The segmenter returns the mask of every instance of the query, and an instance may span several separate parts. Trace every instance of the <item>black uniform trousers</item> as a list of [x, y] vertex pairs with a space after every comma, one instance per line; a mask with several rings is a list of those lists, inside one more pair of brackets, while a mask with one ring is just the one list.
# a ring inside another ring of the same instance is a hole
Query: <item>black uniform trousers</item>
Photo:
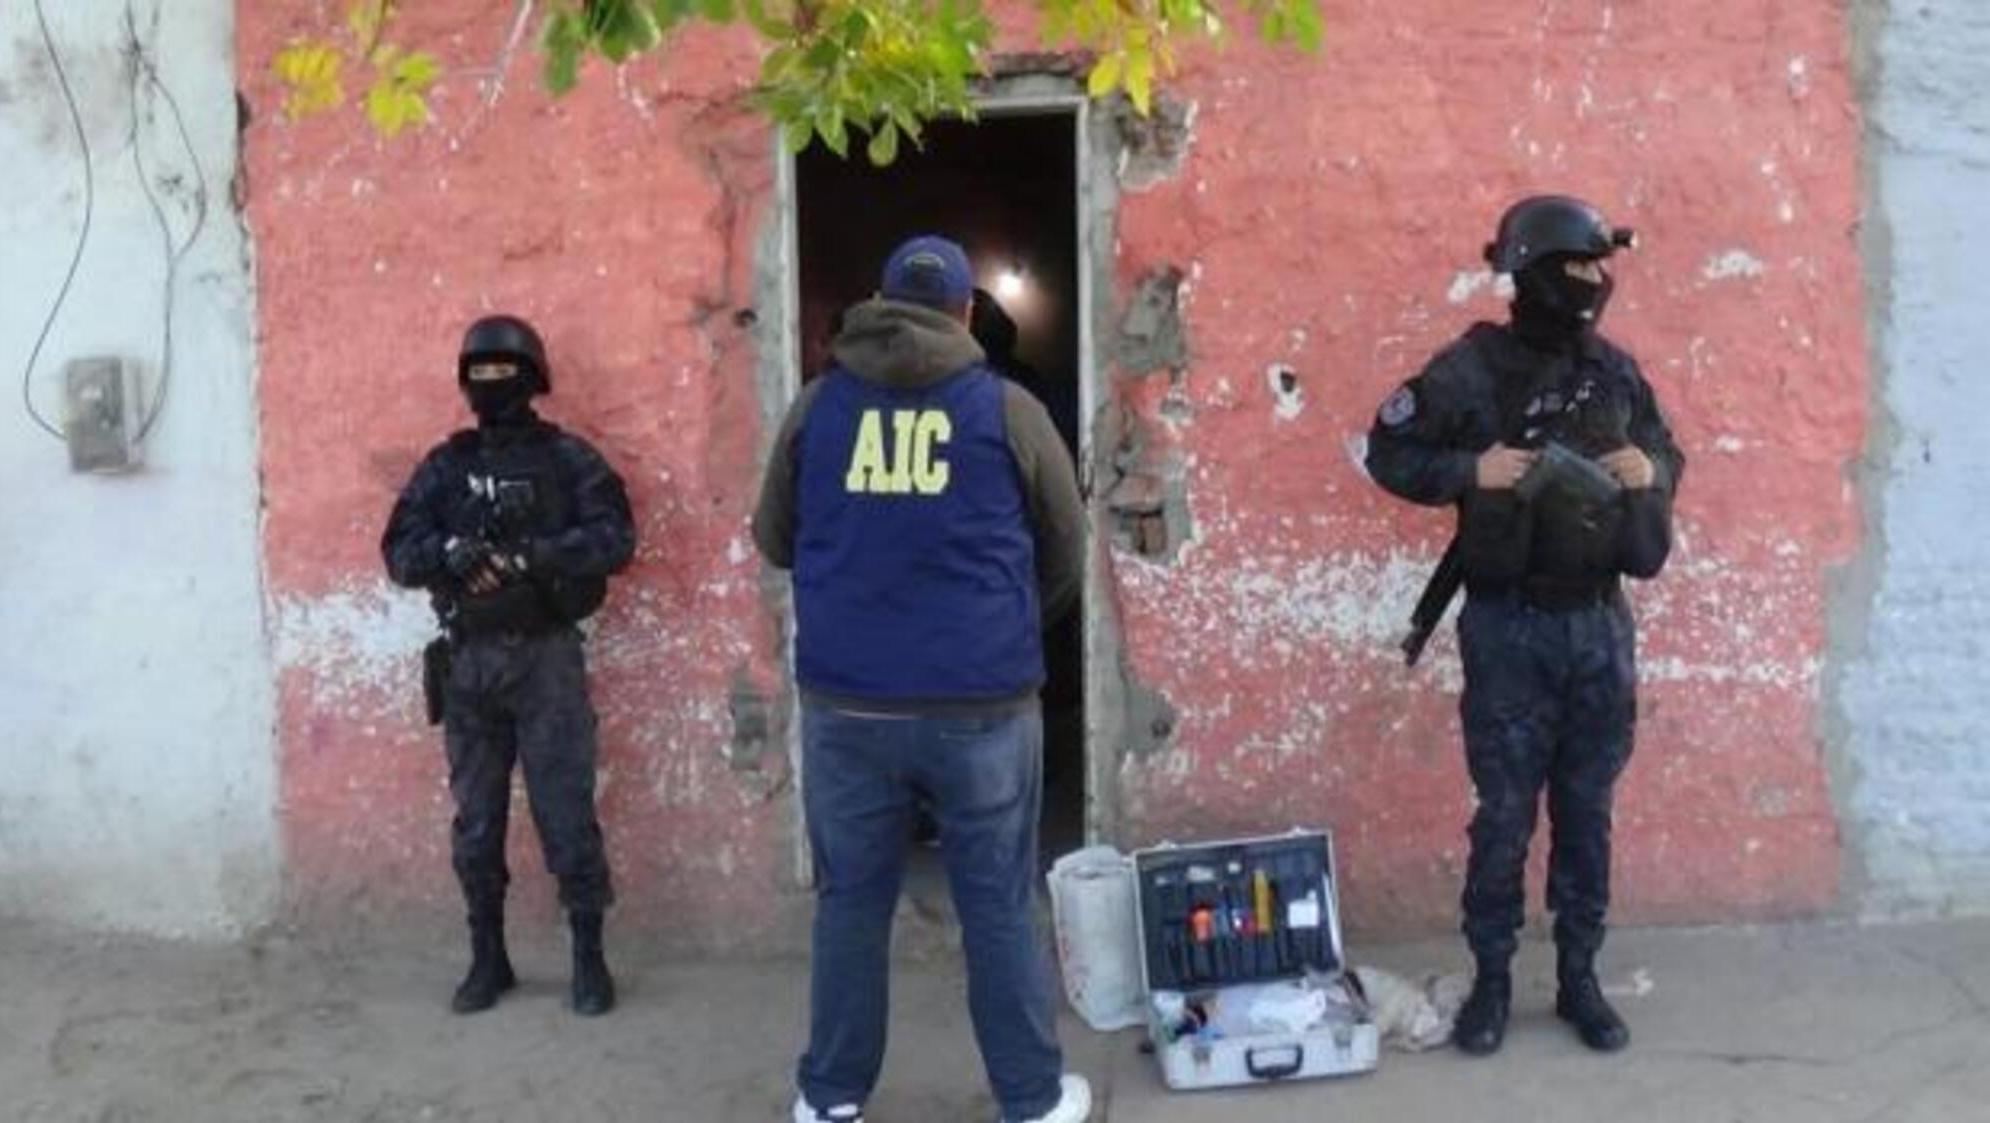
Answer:
[[452, 831], [452, 862], [472, 914], [501, 910], [508, 881], [505, 852], [513, 765], [522, 764], [531, 811], [549, 871], [558, 879], [561, 904], [572, 911], [599, 912], [612, 902], [612, 887], [594, 800], [597, 717], [589, 699], [581, 635], [567, 625], [537, 635], [496, 634], [453, 641], [444, 720], [450, 787], [457, 809]]
[[1465, 678], [1462, 713], [1468, 765], [1479, 803], [1469, 828], [1471, 847], [1463, 899], [1463, 931], [1480, 961], [1504, 961], [1513, 955], [1524, 916], [1524, 867], [1544, 787], [1551, 824], [1547, 902], [1554, 915], [1554, 939], [1562, 950], [1593, 954], [1602, 944], [1609, 896], [1613, 785], [1630, 757], [1636, 716], [1634, 626], [1621, 592], [1612, 591], [1586, 604], [1547, 609], [1511, 592], [1470, 596], [1458, 623]]

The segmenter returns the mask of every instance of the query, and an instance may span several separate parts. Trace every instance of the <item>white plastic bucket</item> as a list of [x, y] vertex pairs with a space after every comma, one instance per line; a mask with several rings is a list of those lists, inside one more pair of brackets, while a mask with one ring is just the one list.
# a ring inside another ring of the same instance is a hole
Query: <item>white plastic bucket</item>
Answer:
[[1075, 1011], [1096, 1031], [1112, 1031], [1144, 1023], [1141, 949], [1134, 895], [1136, 886], [1133, 861], [1110, 846], [1093, 846], [1064, 855], [1052, 865], [1048, 878], [1055, 933], [1065, 992]]

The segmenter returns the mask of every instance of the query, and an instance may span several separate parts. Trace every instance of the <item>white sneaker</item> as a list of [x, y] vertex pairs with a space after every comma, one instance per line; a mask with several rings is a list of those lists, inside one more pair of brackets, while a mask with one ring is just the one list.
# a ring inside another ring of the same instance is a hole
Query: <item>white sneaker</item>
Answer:
[[792, 1118], [794, 1123], [863, 1123], [863, 1116], [861, 1106], [854, 1104], [845, 1104], [820, 1112], [810, 1107], [804, 1096], [798, 1095], [794, 1105]]
[[1091, 1116], [1092, 1096], [1089, 1084], [1085, 1077], [1079, 1074], [1067, 1073], [1061, 1077], [1061, 1095], [1057, 1104], [1047, 1114], [1019, 1123], [1085, 1123]]

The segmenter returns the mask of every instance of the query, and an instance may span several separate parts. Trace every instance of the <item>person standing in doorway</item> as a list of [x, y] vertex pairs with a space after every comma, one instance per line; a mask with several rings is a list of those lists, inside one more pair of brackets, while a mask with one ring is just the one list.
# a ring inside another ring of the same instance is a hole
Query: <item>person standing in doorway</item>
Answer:
[[[1047, 804], [1054, 809], [1082, 805], [1084, 720], [1083, 703], [1083, 630], [1080, 598], [1074, 597], [1064, 612], [1048, 620], [1044, 633], [1046, 680], [1040, 695], [1045, 727], [1046, 749], [1045, 784]], [[1019, 325], [995, 296], [983, 288], [974, 289], [969, 331], [983, 349], [989, 366], [1007, 380], [1023, 387], [1043, 404], [1075, 466], [1078, 454], [1077, 429], [1079, 408], [1076, 378], [1051, 379], [1021, 357]]]
[[1052, 379], [1022, 358], [1020, 352], [1020, 329], [1015, 319], [993, 294], [982, 288], [973, 290], [973, 307], [970, 322], [970, 334], [983, 349], [989, 366], [1004, 377], [1024, 387], [1044, 405], [1075, 463], [1078, 452], [1077, 434], [1079, 406], [1076, 380], [1072, 378]]
[[1656, 577], [1671, 550], [1671, 508], [1685, 461], [1635, 360], [1597, 332], [1614, 287], [1606, 259], [1635, 241], [1579, 199], [1546, 195], [1521, 201], [1505, 214], [1486, 260], [1516, 284], [1510, 324], [1476, 324], [1383, 403], [1371, 429], [1366, 464], [1376, 483], [1412, 503], [1458, 508], [1459, 534], [1438, 573], [1434, 614], [1419, 606], [1419, 628], [1434, 625], [1461, 574], [1468, 596], [1458, 626], [1465, 681], [1462, 714], [1467, 764], [1477, 796], [1463, 898], [1463, 929], [1478, 965], [1473, 989], [1457, 1018], [1453, 1041], [1468, 1054], [1489, 1055], [1502, 1045], [1511, 999], [1510, 963], [1524, 917], [1524, 867], [1544, 787], [1552, 829], [1547, 891], [1558, 953], [1556, 1011], [1592, 1049], [1610, 1052], [1627, 1046], [1630, 1032], [1603, 995], [1594, 970], [1608, 907], [1613, 788], [1631, 753], [1636, 710], [1634, 630], [1621, 579]]
[[600, 607], [609, 576], [625, 568], [636, 546], [634, 523], [622, 480], [592, 446], [536, 416], [530, 400], [551, 390], [545, 348], [532, 326], [513, 316], [477, 320], [464, 338], [456, 377], [478, 421], [434, 448], [420, 464], [393, 508], [381, 545], [388, 573], [398, 585], [428, 590], [445, 634], [426, 654], [430, 717], [443, 723], [454, 804], [452, 861], [468, 906], [473, 963], [451, 1001], [458, 1014], [488, 1009], [516, 982], [504, 939], [505, 847], [513, 765], [522, 762], [534, 823], [572, 925], [572, 1007], [577, 1014], [600, 1015], [614, 1006], [615, 991], [602, 948], [603, 917], [613, 894], [595, 803], [596, 715], [590, 703], [579, 622]]
[[1072, 465], [1042, 404], [992, 371], [968, 330], [973, 281], [968, 258], [955, 242], [927, 235], [899, 245], [886, 262], [879, 296], [848, 311], [829, 369], [805, 388], [776, 435], [753, 524], [754, 541], [769, 564], [792, 571], [797, 619], [796, 675], [802, 696], [804, 805], [816, 871], [810, 1040], [798, 1066], [795, 1123], [858, 1123], [880, 1072], [886, 1043], [890, 935], [914, 804], [931, 801], [966, 952], [970, 1013], [988, 1078], [1006, 1123], [1081, 1123], [1090, 1116], [1091, 1090], [1081, 1075], [1064, 1073], [1055, 1027], [1049, 964], [1035, 911], [1043, 723], [1037, 698], [1044, 679], [1041, 625], [1076, 599], [1083, 518]]

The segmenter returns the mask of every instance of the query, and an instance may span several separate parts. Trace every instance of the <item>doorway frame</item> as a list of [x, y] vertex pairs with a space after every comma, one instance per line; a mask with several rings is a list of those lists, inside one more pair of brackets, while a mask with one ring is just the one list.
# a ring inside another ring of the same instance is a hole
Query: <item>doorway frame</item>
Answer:
[[[1090, 98], [1076, 79], [1037, 72], [993, 78], [975, 102], [978, 118], [1068, 116], [1073, 120], [1076, 263], [1077, 287], [1079, 411], [1077, 478], [1088, 516], [1079, 611], [1083, 614], [1083, 837], [1087, 846], [1110, 837], [1116, 824], [1113, 763], [1118, 754], [1104, 751], [1108, 738], [1116, 735], [1121, 722], [1103, 720], [1103, 706], [1113, 700], [1118, 679], [1118, 637], [1104, 610], [1101, 526], [1094, 501], [1095, 428], [1107, 396], [1103, 380], [1108, 365], [1098, 346], [1108, 309], [1099, 303], [1100, 294], [1111, 292], [1112, 224], [1117, 205], [1115, 172], [1094, 145], [1105, 138], [1110, 121], [1102, 103]], [[766, 345], [778, 350], [778, 372], [766, 387], [778, 400], [766, 404], [766, 413], [778, 421], [797, 398], [804, 380], [801, 333], [797, 329], [801, 312], [797, 159], [778, 134], [774, 138], [776, 239], [779, 267], [774, 321], [780, 326]], [[788, 802], [796, 883], [804, 888], [813, 884], [813, 864], [806, 830], [799, 689], [787, 690], [787, 751], [793, 786]], [[783, 602], [783, 656], [791, 677], [794, 664], [795, 616], [791, 597]]]

